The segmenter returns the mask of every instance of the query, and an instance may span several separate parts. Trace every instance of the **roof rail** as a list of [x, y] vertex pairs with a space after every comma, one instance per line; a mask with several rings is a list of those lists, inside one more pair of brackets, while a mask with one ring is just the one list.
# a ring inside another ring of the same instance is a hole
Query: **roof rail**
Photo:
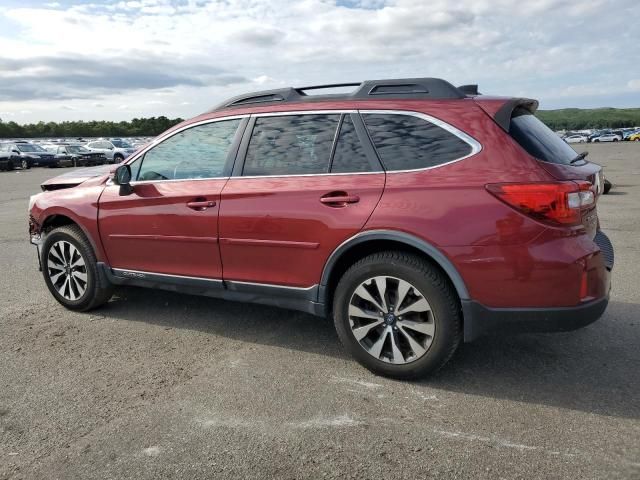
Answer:
[[467, 85], [463, 85], [458, 87], [459, 90], [467, 95], [480, 95], [477, 84], [469, 84]]
[[[336, 100], [389, 99], [460, 99], [471, 93], [467, 88], [457, 88], [447, 81], [436, 78], [410, 78], [404, 79], [367, 80], [361, 83], [342, 83], [293, 88], [291, 87], [250, 93], [237, 96], [227, 100], [210, 111], [214, 112], [219, 110], [250, 105], [258, 105]], [[357, 87], [353, 92], [340, 94], [308, 95], [305, 91], [337, 88]]]

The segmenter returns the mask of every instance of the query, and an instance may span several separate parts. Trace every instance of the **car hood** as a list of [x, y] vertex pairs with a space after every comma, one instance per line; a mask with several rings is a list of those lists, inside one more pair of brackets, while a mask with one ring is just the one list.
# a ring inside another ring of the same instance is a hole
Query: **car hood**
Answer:
[[96, 179], [96, 183], [100, 183], [100, 181], [103, 181], [118, 167], [113, 165], [105, 165], [95, 167], [83, 168], [66, 173], [47, 180], [41, 184], [42, 191], [47, 191], [74, 187], [91, 179]]

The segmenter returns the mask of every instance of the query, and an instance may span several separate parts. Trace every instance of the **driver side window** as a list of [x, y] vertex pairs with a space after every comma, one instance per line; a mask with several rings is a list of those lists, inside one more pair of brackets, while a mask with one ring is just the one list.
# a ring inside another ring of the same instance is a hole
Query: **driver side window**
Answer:
[[223, 176], [224, 169], [231, 144], [241, 120], [235, 119], [223, 121], [214, 122], [189, 128], [170, 137], [146, 152], [141, 160], [141, 164], [136, 177], [137, 181], [217, 178]]

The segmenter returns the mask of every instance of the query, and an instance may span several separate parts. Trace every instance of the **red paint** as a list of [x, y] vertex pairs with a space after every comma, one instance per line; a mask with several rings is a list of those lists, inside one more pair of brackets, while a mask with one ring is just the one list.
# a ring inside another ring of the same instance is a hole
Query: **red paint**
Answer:
[[[223, 260], [225, 278], [258, 283], [272, 283], [290, 286], [307, 287], [318, 283], [325, 263], [332, 251], [343, 242], [360, 231], [374, 209], [383, 191], [385, 173], [365, 175], [330, 175], [267, 178], [231, 178], [222, 192], [220, 220], [220, 248]], [[321, 202], [322, 196], [334, 191], [342, 191], [360, 197], [359, 202], [336, 207]], [[294, 247], [281, 242], [297, 242]], [[302, 243], [306, 248], [299, 248]]]
[[[101, 238], [111, 267], [178, 275], [211, 278], [222, 278], [222, 267], [217, 243], [218, 237], [217, 227], [220, 193], [227, 179], [214, 179], [173, 182], [162, 182], [138, 184], [131, 195], [120, 196], [118, 185], [106, 186], [100, 200], [99, 222]], [[213, 206], [205, 209], [191, 208], [187, 204], [194, 201], [215, 202]]]
[[[504, 203], [486, 190], [488, 183], [583, 181], [593, 182], [599, 168], [596, 164], [574, 167], [545, 164], [532, 158], [490, 118], [508, 99], [484, 98], [441, 101], [391, 100], [333, 101], [244, 108], [201, 115], [178, 126], [223, 116], [276, 111], [351, 109], [385, 109], [423, 112], [451, 124], [481, 142], [483, 151], [470, 158], [434, 169], [402, 173], [243, 178], [139, 184], [132, 195], [120, 197], [117, 186], [106, 186], [107, 176], [97, 177], [72, 188], [39, 194], [31, 213], [40, 226], [51, 214], [64, 214], [80, 225], [95, 246], [97, 257], [112, 267], [189, 276], [304, 287], [318, 284], [327, 259], [341, 243], [363, 230], [393, 230], [411, 233], [439, 249], [460, 273], [472, 298], [490, 307], [551, 307], [576, 305], [585, 299], [602, 298], [608, 291], [608, 277], [599, 248], [591, 239], [597, 220], [595, 207], [583, 211], [583, 223], [552, 227]], [[208, 208], [188, 207], [188, 202], [216, 202]], [[322, 201], [329, 194], [340, 196], [333, 202]]]

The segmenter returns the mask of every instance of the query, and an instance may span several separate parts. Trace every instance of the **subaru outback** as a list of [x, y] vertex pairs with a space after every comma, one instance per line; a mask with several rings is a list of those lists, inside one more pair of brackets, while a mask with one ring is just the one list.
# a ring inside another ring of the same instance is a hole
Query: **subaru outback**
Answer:
[[[401, 378], [423, 376], [443, 366], [463, 341], [471, 341], [486, 333], [570, 331], [599, 319], [608, 304], [614, 250], [599, 224], [596, 205], [603, 188], [602, 168], [571, 148], [535, 117], [536, 100], [479, 95], [476, 86], [456, 87], [442, 79], [420, 78], [273, 90], [237, 96], [206, 113], [173, 127], [119, 165], [73, 172], [43, 183], [43, 192], [31, 197], [29, 227], [46, 285], [56, 300], [71, 310], [87, 311], [107, 302], [116, 286], [134, 285], [271, 305], [332, 317], [341, 342], [359, 362], [375, 373]], [[331, 87], [353, 87], [350, 93], [319, 94], [315, 91]]]

